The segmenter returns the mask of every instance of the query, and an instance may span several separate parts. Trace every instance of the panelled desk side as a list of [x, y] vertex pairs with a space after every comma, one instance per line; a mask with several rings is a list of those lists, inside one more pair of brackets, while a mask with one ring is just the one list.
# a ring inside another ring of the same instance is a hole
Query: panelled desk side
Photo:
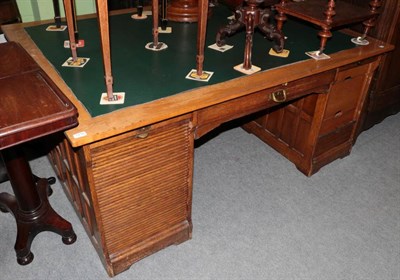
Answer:
[[[182, 92], [172, 96], [147, 103], [122, 109], [109, 114], [92, 118], [26, 33], [21, 25], [11, 25], [3, 28], [7, 38], [21, 43], [79, 110], [79, 126], [66, 132], [63, 138], [49, 156], [61, 181], [109, 275], [113, 276], [127, 269], [135, 262], [167, 246], [180, 243], [191, 238], [192, 227], [191, 214], [194, 140], [198, 138], [227, 121], [254, 114], [244, 128], [253, 133], [272, 146], [293, 162], [303, 173], [310, 175], [327, 163], [350, 152], [360, 113], [373, 72], [379, 66], [380, 56], [393, 49], [393, 46], [372, 39], [369, 45], [332, 54], [331, 59], [322, 61], [307, 60], [217, 84]], [[86, 132], [86, 137], [74, 138], [75, 133]], [[286, 100], [281, 102], [283, 90], [286, 94]]]

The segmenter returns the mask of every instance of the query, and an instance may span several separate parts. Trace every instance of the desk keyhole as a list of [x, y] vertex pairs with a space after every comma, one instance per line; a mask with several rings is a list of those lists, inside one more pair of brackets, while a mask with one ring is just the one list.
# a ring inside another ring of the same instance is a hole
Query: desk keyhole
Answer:
[[334, 117], [337, 118], [343, 115], [343, 112], [341, 111], [339, 111], [335, 113]]

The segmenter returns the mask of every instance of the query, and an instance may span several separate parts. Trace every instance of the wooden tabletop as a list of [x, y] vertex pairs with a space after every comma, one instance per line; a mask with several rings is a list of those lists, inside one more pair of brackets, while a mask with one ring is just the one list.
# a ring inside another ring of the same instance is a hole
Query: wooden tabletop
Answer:
[[77, 111], [73, 104], [68, 100], [54, 83], [25, 50], [18, 44], [14, 42], [0, 44], [0, 122], [0, 150], [52, 133], [70, 128], [77, 125]]
[[359, 7], [349, 3], [341, 1], [336, 1], [335, 8], [335, 14], [331, 23], [327, 23], [325, 12], [327, 8], [327, 1], [315, 0], [306, 0], [308, 1], [292, 2], [292, 1], [285, 3], [285, 5], [280, 4], [276, 5], [277, 10], [285, 13], [313, 23], [320, 26], [326, 26], [337, 27], [349, 24], [358, 23], [377, 15], [377, 13], [373, 13], [369, 8], [368, 1], [366, 1], [365, 6]]

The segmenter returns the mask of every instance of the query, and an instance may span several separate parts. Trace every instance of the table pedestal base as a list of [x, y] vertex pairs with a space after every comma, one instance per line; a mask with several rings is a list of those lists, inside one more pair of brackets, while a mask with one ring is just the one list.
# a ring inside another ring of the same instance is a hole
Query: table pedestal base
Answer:
[[251, 60], [254, 30], [257, 28], [269, 39], [274, 41], [273, 50], [278, 53], [282, 53], [284, 46], [284, 37], [281, 31], [277, 30], [275, 26], [270, 23], [271, 9], [262, 7], [260, 6], [265, 0], [245, 0], [243, 5], [237, 8], [235, 12], [235, 19], [227, 25], [219, 30], [216, 37], [216, 42], [217, 46], [221, 47], [225, 45], [225, 40], [226, 36], [231, 36], [245, 27], [246, 34], [245, 49], [244, 54], [243, 69], [248, 70], [252, 70], [252, 64]]
[[76, 240], [76, 235], [73, 230], [71, 224], [54, 211], [48, 200], [48, 183], [46, 179], [40, 179], [37, 184], [38, 193], [41, 201], [41, 204], [35, 209], [31, 211], [24, 211], [19, 208], [16, 198], [12, 195], [7, 193], [0, 193], [0, 207], [3, 212], [11, 212], [15, 217], [17, 225], [17, 235], [16, 242], [14, 247], [17, 255], [17, 262], [21, 265], [28, 265], [33, 259], [33, 254], [30, 250], [33, 239], [39, 233], [43, 231], [52, 231], [62, 236], [63, 243], [68, 245], [74, 243]]
[[17, 201], [15, 197], [7, 193], [0, 193], [0, 206], [2, 206], [2, 210], [11, 211], [15, 218], [17, 223], [17, 239], [14, 247], [17, 255], [17, 262], [21, 265], [29, 264], [33, 259], [33, 254], [30, 250], [31, 244], [35, 236], [42, 231], [52, 231], [62, 236], [62, 240], [64, 244], [73, 244], [76, 240], [76, 236], [70, 223], [65, 220], [53, 210], [48, 201], [48, 183], [46, 179], [41, 179], [38, 183], [38, 190], [39, 196], [42, 202], [38, 208], [32, 211], [27, 212], [19, 209]]

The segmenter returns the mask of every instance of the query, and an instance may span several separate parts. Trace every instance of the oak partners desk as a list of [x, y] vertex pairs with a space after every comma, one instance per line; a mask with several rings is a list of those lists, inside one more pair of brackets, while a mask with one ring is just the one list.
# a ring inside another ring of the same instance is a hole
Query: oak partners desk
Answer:
[[[144, 45], [151, 40], [151, 17], [144, 21], [132, 21], [129, 14], [110, 18], [114, 91], [126, 91], [125, 105], [99, 106], [100, 93], [105, 91], [97, 30], [96, 19], [79, 20], [80, 38], [85, 39], [85, 48], [78, 49], [78, 56], [91, 57], [84, 69], [65, 69], [60, 66], [69, 55], [69, 50], [63, 49], [62, 44], [68, 34], [45, 32], [46, 25], [37, 25], [24, 29], [22, 25], [10, 25], [3, 28], [7, 38], [21, 43], [76, 106], [79, 112], [79, 126], [66, 132], [64, 137], [49, 156], [61, 181], [109, 275], [113, 276], [127, 269], [135, 262], [167, 246], [180, 243], [191, 238], [192, 230], [191, 209], [194, 141], [225, 122], [246, 116], [250, 116], [244, 127], [280, 152], [297, 166], [305, 175], [311, 175], [324, 165], [350, 153], [360, 114], [372, 76], [382, 55], [394, 47], [372, 39], [368, 46], [357, 47], [349, 43], [351, 36], [336, 32], [325, 51], [332, 59], [316, 61], [303, 54], [319, 44], [313, 28], [289, 19], [285, 28], [286, 46], [291, 52], [287, 59], [266, 55], [273, 43], [255, 33], [252, 63], [262, 68], [261, 72], [246, 77], [232, 68], [243, 61], [244, 35], [239, 33], [226, 41], [235, 46], [232, 50], [221, 53], [206, 48], [204, 70], [215, 72], [209, 83], [191, 81], [184, 78], [191, 68], [195, 68], [197, 24], [171, 23], [173, 34], [160, 34], [160, 41], [167, 43], [168, 49], [161, 52], [151, 52], [144, 49]], [[218, 28], [226, 24], [229, 12], [216, 9], [208, 23], [207, 46], [214, 43]]]

